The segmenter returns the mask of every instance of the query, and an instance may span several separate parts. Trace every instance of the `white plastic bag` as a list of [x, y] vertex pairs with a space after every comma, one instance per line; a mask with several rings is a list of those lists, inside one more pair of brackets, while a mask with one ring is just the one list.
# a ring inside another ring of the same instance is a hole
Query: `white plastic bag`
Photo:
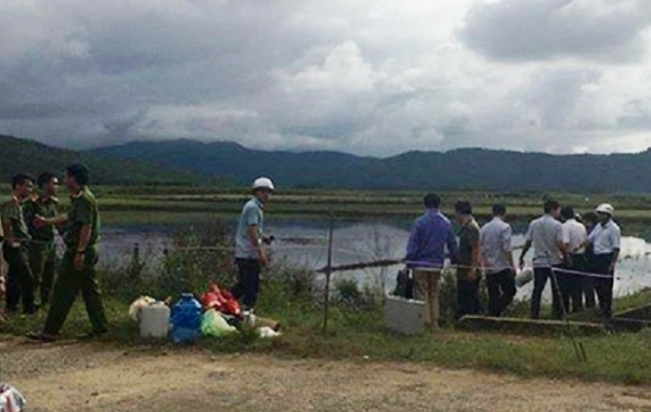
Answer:
[[534, 276], [533, 270], [530, 268], [525, 268], [518, 273], [515, 278], [516, 284], [520, 288], [532, 281]]
[[0, 412], [20, 412], [24, 410], [26, 403], [26, 401], [22, 394], [16, 389], [10, 385], [6, 384], [0, 384]]
[[259, 336], [262, 338], [268, 338], [277, 337], [281, 335], [281, 333], [273, 330], [272, 328], [268, 327], [262, 327], [258, 329]]
[[140, 314], [142, 307], [147, 306], [156, 302], [156, 300], [148, 296], [142, 296], [135, 301], [134, 301], [130, 307], [129, 312], [129, 317], [134, 323], [139, 323], [140, 318]]

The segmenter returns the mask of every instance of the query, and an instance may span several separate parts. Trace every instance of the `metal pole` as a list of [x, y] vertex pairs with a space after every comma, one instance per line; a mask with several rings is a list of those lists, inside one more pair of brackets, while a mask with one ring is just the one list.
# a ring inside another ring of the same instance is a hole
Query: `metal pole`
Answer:
[[327, 328], [329, 309], [329, 301], [330, 281], [332, 270], [332, 259], [333, 241], [334, 219], [332, 212], [330, 212], [329, 215], [328, 243], [327, 260], [327, 267], [325, 273], [326, 277], [324, 309], [324, 318], [323, 331], [324, 335], [327, 334]]

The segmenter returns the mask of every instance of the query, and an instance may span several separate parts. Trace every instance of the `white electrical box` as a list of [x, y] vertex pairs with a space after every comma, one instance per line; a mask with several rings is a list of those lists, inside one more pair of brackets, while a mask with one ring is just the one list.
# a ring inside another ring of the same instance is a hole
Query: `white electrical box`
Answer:
[[392, 331], [407, 335], [412, 335], [421, 333], [423, 329], [424, 302], [415, 300], [410, 300], [394, 296], [386, 296], [384, 308], [385, 326]]

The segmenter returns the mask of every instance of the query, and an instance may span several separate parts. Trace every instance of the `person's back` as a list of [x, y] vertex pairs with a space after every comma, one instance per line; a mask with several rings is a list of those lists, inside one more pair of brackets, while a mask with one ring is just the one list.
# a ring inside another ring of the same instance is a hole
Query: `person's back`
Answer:
[[559, 248], [559, 244], [563, 243], [563, 235], [562, 224], [551, 215], [546, 214], [541, 217], [532, 221], [528, 233], [527, 231], [526, 239], [531, 241], [533, 245], [534, 251], [533, 263], [534, 267], [540, 267], [547, 268], [559, 265], [563, 262]]
[[564, 242], [568, 248], [568, 253], [573, 254], [585, 254], [585, 244], [587, 240], [587, 230], [583, 224], [572, 218], [563, 223], [563, 234]]
[[439, 313], [438, 290], [438, 285], [445, 258], [445, 249], [447, 245], [452, 261], [456, 261], [457, 250], [456, 239], [453, 232], [451, 222], [439, 211], [440, 199], [436, 194], [427, 194], [424, 199], [424, 204], [427, 210], [424, 215], [415, 220], [408, 243], [406, 259], [408, 267], [414, 268], [414, 294], [415, 298], [425, 303], [423, 318], [424, 327], [431, 330], [438, 328]]
[[516, 292], [514, 276], [515, 272], [512, 251], [512, 227], [504, 221], [506, 214], [506, 206], [496, 203], [493, 207], [493, 219], [482, 227], [480, 231], [480, 249], [483, 256], [483, 260], [486, 276], [486, 281], [489, 297], [489, 316], [500, 317], [512, 302]]
[[513, 268], [513, 261], [506, 258], [507, 254], [511, 253], [512, 248], [511, 244], [512, 230], [509, 224], [498, 218], [494, 218], [483, 226], [480, 231], [480, 245], [484, 258], [487, 273], [497, 273], [503, 270]]
[[520, 268], [524, 267], [524, 257], [533, 245], [534, 251], [533, 263], [534, 269], [534, 287], [531, 302], [531, 317], [535, 319], [539, 318], [541, 298], [548, 279], [551, 277], [553, 314], [557, 318], [561, 319], [563, 310], [559, 292], [561, 293], [554, 271], [563, 263], [563, 232], [562, 225], [557, 219], [560, 215], [560, 205], [554, 201], [547, 201], [544, 206], [544, 215], [532, 221], [525, 236], [525, 241], [520, 260]]
[[413, 262], [413, 266], [431, 266], [441, 268], [445, 259], [446, 245], [449, 245], [450, 239], [454, 239], [454, 234], [452, 230], [452, 225], [449, 219], [436, 209], [432, 209], [416, 220], [414, 226], [408, 248], [408, 261]]

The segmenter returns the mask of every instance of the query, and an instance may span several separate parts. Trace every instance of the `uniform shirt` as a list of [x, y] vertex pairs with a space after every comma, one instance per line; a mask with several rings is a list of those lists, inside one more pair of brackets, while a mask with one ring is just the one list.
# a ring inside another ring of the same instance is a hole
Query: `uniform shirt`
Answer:
[[473, 217], [467, 224], [465, 224], [459, 232], [459, 255], [458, 262], [459, 266], [457, 269], [457, 277], [460, 278], [468, 277], [473, 261], [473, 248], [478, 245], [480, 234], [480, 227]]
[[407, 259], [409, 267], [425, 267], [442, 268], [444, 263], [446, 245], [452, 261], [456, 261], [458, 248], [455, 235], [450, 221], [439, 211], [435, 209], [431, 209], [426, 212], [420, 217], [416, 219], [412, 227], [407, 247]]
[[480, 246], [487, 266], [486, 273], [497, 273], [514, 267], [514, 263], [507, 258], [507, 254], [512, 252], [512, 229], [510, 225], [499, 218], [495, 217], [488, 223], [483, 226], [480, 231]]
[[533, 263], [534, 267], [548, 267], [558, 265], [562, 263], [562, 257], [558, 245], [563, 243], [563, 235], [562, 224], [548, 213], [541, 217], [532, 221], [525, 236], [525, 240], [533, 243], [534, 253]]
[[28, 199], [23, 205], [23, 211], [27, 227], [32, 238], [44, 242], [54, 242], [54, 225], [46, 225], [38, 228], [34, 223], [37, 215], [46, 218], [52, 218], [57, 216], [58, 199], [50, 197], [38, 196], [40, 197]]
[[29, 231], [25, 223], [23, 212], [22, 205], [16, 197], [11, 197], [13, 198], [6, 202], [2, 205], [0, 212], [3, 221], [8, 221], [12, 228], [14, 239], [18, 242], [24, 242], [30, 239]]
[[610, 254], [620, 249], [621, 233], [619, 226], [614, 221], [610, 220], [605, 226], [600, 223], [595, 226], [588, 238], [589, 242], [593, 245], [593, 252], [595, 255], [606, 254]]
[[572, 254], [585, 254], [585, 249], [584, 245], [587, 239], [587, 230], [583, 224], [574, 219], [568, 219], [563, 225], [563, 244], [569, 244], [569, 248], [568, 252]]
[[236, 244], [235, 257], [242, 259], [257, 259], [258, 254], [252, 243], [247, 231], [250, 226], [257, 225], [258, 239], [260, 243], [262, 241], [263, 229], [263, 219], [264, 221], [263, 211], [264, 205], [260, 200], [254, 197], [244, 205], [238, 224], [235, 240]]
[[63, 240], [68, 248], [76, 248], [79, 243], [81, 228], [89, 224], [91, 228], [91, 234], [87, 246], [92, 247], [99, 241], [100, 219], [97, 201], [90, 189], [86, 187], [77, 195], [71, 196], [71, 207], [67, 214], [68, 220], [63, 231]]

